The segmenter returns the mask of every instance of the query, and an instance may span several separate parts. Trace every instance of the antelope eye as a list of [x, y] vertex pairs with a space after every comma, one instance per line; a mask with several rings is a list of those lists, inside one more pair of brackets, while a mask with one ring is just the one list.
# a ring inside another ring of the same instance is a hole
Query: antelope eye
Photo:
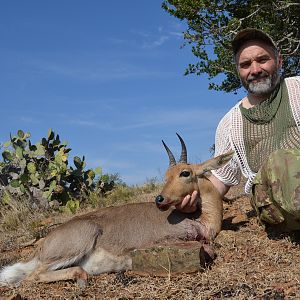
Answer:
[[189, 177], [190, 176], [190, 172], [188, 171], [182, 171], [179, 176], [182, 177]]

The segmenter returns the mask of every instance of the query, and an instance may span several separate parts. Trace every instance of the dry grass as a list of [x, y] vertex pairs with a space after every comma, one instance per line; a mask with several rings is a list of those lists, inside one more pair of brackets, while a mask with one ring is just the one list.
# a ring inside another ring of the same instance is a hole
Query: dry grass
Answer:
[[[117, 299], [121, 300], [130, 299], [228, 299], [300, 299], [300, 251], [296, 235], [285, 235], [277, 236], [271, 233], [266, 233], [263, 227], [258, 224], [249, 203], [249, 199], [243, 195], [240, 187], [236, 187], [230, 191], [228, 203], [224, 203], [224, 216], [223, 229], [215, 241], [217, 257], [213, 265], [202, 273], [183, 275], [169, 278], [137, 276], [131, 273], [107, 274], [91, 277], [87, 288], [82, 290], [72, 282], [60, 282], [48, 284], [30, 284], [26, 283], [15, 289], [0, 288], [0, 295], [7, 296], [20, 294], [23, 299]], [[14, 261], [22, 257], [28, 257], [31, 247], [20, 248], [14, 231], [11, 235], [12, 242], [9, 247], [1, 248], [0, 264], [4, 264], [10, 261]], [[150, 193], [145, 193], [136, 200], [153, 201], [154, 192], [152, 189]], [[3, 237], [1, 232], [1, 242]]]

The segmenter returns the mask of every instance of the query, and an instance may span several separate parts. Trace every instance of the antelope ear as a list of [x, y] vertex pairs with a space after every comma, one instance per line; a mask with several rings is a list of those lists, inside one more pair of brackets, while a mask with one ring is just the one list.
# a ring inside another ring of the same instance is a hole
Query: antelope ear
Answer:
[[202, 176], [209, 172], [209, 171], [221, 168], [222, 167], [233, 157], [234, 153], [234, 151], [230, 151], [230, 152], [220, 155], [214, 158], [210, 159], [199, 165], [199, 166], [196, 171], [196, 175], [198, 176]]

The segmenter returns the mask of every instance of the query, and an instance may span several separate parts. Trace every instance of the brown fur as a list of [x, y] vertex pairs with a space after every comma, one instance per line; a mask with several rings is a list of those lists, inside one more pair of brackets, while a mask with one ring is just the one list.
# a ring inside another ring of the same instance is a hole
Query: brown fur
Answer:
[[[169, 168], [166, 173], [166, 182], [161, 193], [164, 200], [163, 206], [167, 207], [180, 203], [185, 196], [197, 190], [201, 198], [198, 210], [192, 214], [186, 214], [174, 209], [160, 211], [154, 203], [138, 203], [106, 208], [75, 217], [66, 223], [54, 229], [40, 244], [32, 260], [24, 264], [20, 272], [15, 265], [7, 267], [0, 273], [0, 285], [15, 284], [24, 279], [23, 274], [27, 274], [27, 280], [50, 281], [63, 280], [72, 278], [83, 280], [87, 278], [87, 274], [98, 274], [102, 272], [118, 271], [131, 268], [130, 250], [178, 241], [196, 240], [209, 241], [215, 238], [221, 229], [222, 217], [222, 201], [221, 197], [212, 184], [205, 176], [209, 170], [224, 165], [224, 160], [216, 158], [200, 165], [192, 165], [181, 163]], [[180, 176], [182, 171], [190, 171], [190, 176], [186, 177]], [[231, 158], [232, 154], [225, 158], [225, 163]], [[208, 252], [213, 251], [206, 246]]]

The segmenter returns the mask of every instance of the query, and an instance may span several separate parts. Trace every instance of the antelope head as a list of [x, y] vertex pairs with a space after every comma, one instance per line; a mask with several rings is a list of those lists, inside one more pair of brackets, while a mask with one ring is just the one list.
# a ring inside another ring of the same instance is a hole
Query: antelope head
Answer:
[[165, 183], [160, 195], [157, 196], [155, 200], [157, 207], [161, 210], [167, 210], [170, 206], [179, 204], [185, 196], [190, 195], [196, 190], [200, 195], [199, 178], [209, 176], [211, 170], [217, 169], [225, 165], [233, 156], [233, 152], [228, 153], [211, 159], [199, 164], [187, 164], [187, 150], [184, 142], [180, 135], [176, 133], [180, 141], [182, 150], [180, 158], [177, 163], [171, 151], [163, 141], [162, 142], [166, 150], [169, 157], [169, 166], [165, 176]]

